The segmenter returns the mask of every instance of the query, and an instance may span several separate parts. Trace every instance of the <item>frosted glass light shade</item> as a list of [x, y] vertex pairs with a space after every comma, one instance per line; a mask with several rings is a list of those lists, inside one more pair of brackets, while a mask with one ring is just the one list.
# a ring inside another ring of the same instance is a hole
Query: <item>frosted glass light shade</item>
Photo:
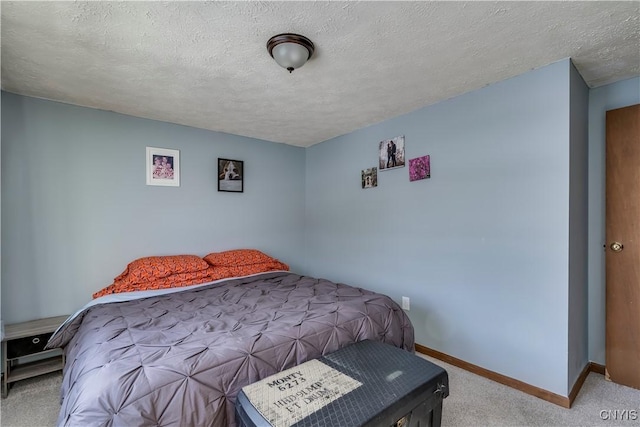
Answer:
[[273, 48], [272, 52], [274, 60], [282, 67], [292, 71], [303, 66], [309, 58], [309, 51], [302, 45], [295, 43], [281, 43]]
[[314, 50], [314, 44], [307, 38], [298, 34], [284, 33], [272, 37], [267, 43], [267, 49], [270, 54], [279, 65], [287, 69], [290, 73], [295, 69], [302, 67], [313, 54]]

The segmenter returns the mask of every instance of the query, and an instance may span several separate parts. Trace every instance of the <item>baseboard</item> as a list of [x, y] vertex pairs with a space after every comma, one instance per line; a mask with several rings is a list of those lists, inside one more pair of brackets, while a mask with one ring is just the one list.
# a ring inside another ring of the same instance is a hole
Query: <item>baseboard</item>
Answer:
[[591, 363], [587, 363], [584, 367], [573, 386], [568, 396], [569, 400], [569, 407], [572, 405], [579, 392], [585, 381], [588, 375], [591, 370]]
[[[489, 370], [454, 357], [429, 348], [419, 344], [415, 344], [416, 351], [440, 360], [491, 380], [547, 401], [565, 408], [570, 408], [573, 401], [572, 396], [565, 397], [507, 376]], [[572, 389], [573, 394], [575, 392], [574, 399], [577, 394], [589, 371], [589, 363], [581, 374], [578, 380]], [[582, 377], [582, 382], [579, 381]]]
[[605, 375], [605, 366], [594, 362], [590, 362], [589, 365], [589, 371], [603, 375]]

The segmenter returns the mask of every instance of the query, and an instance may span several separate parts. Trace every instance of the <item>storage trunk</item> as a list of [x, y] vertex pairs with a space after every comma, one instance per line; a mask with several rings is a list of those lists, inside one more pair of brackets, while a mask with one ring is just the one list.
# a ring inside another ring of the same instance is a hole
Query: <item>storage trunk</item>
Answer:
[[[443, 400], [449, 394], [447, 373], [443, 368], [404, 350], [382, 343], [367, 340], [353, 344], [316, 360], [362, 384], [356, 388], [331, 401], [331, 386], [327, 386], [327, 404], [314, 412], [292, 423], [273, 422], [279, 427], [293, 425], [297, 427], [336, 426], [382, 426], [413, 427], [440, 426]], [[274, 399], [267, 389], [271, 387], [286, 387], [288, 383], [301, 381], [298, 373], [308, 362], [298, 367], [270, 377], [253, 386], [245, 387], [238, 395], [236, 403], [236, 421], [240, 427], [269, 426], [273, 424], [255, 408], [262, 408], [266, 415], [265, 405], [274, 405]], [[309, 394], [298, 388], [298, 394], [292, 393], [284, 400], [299, 408], [303, 401], [319, 393]], [[304, 385], [313, 384], [306, 389], [312, 389], [315, 380], [311, 377]], [[253, 401], [249, 401], [248, 395], [253, 396]], [[277, 401], [279, 406], [283, 399]]]

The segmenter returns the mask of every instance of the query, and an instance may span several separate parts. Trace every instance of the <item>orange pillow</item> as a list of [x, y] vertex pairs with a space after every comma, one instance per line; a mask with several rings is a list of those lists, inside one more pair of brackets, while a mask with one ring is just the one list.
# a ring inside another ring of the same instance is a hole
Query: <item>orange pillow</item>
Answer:
[[210, 273], [209, 278], [211, 281], [229, 278], [248, 276], [254, 274], [272, 271], [284, 270], [288, 271], [289, 267], [285, 264], [278, 262], [271, 262], [269, 263], [262, 263], [250, 265], [229, 267], [225, 266], [213, 267], [209, 269]]
[[276, 262], [280, 262], [278, 260], [267, 255], [255, 249], [238, 249], [215, 253], [211, 253], [204, 257], [204, 260], [211, 265], [215, 267], [223, 266], [226, 267], [234, 267]]
[[263, 272], [283, 270], [287, 271], [290, 269], [287, 265], [280, 262], [271, 262], [267, 263], [261, 263], [250, 265], [240, 266], [226, 267], [222, 267], [230, 273], [230, 277], [237, 277], [246, 276]]
[[105, 295], [126, 292], [161, 289], [176, 287], [180, 287], [204, 283], [215, 280], [211, 278], [213, 271], [212, 267], [201, 271], [185, 273], [179, 273], [147, 282], [135, 283], [131, 283], [127, 281], [117, 280], [112, 284], [93, 294], [94, 299]]
[[166, 277], [143, 283], [131, 283], [120, 280], [117, 280], [112, 284], [93, 294], [93, 299], [106, 295], [127, 292], [162, 289], [189, 286], [227, 278], [238, 277], [265, 272], [283, 270], [288, 271], [289, 267], [281, 262], [275, 261], [276, 262], [260, 263], [250, 265], [225, 267], [227, 266], [209, 267], [208, 269], [196, 272], [175, 274]]
[[203, 259], [195, 255], [178, 255], [174, 256], [154, 256], [141, 258], [134, 261], [129, 264], [123, 273], [113, 279], [117, 282], [133, 285], [133, 284], [149, 282], [176, 274], [189, 273], [206, 270], [209, 266]]

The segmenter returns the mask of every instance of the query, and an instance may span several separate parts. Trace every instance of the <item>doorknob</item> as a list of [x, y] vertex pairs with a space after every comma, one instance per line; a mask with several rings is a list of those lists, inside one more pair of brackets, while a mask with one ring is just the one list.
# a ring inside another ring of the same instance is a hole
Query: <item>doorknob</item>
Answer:
[[610, 248], [615, 252], [619, 252], [623, 250], [623, 244], [619, 242], [613, 242], [612, 244], [611, 242]]

